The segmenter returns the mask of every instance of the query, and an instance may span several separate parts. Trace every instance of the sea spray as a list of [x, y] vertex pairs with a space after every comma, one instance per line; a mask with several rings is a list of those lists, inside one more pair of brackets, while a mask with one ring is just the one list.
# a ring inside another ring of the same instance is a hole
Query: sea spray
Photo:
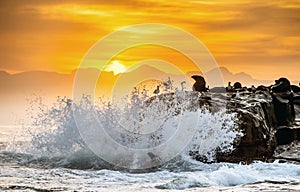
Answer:
[[[235, 113], [226, 113], [226, 109], [224, 109], [217, 112], [213, 113], [207, 110], [203, 110], [201, 111], [198, 125], [197, 130], [192, 140], [186, 149], [184, 155], [188, 154], [192, 156], [194, 155], [198, 156], [199, 155], [204, 158], [206, 162], [212, 162], [215, 160], [216, 150], [219, 152], [229, 152], [234, 149], [233, 147], [233, 143], [237, 137], [242, 137], [243, 133], [239, 132], [237, 128], [237, 122], [236, 124], [237, 117]], [[195, 152], [197, 153], [190, 153]]]
[[[51, 107], [47, 107], [39, 102], [39, 113], [33, 119], [33, 123], [34, 131], [30, 131], [31, 137], [31, 143], [26, 152], [36, 156], [52, 158], [59, 157], [59, 161], [56, 166], [61, 166], [79, 168], [103, 168], [104, 161], [93, 153], [81, 136], [78, 129], [74, 115], [74, 111], [81, 115], [81, 121], [86, 122], [86, 128], [93, 127], [102, 126], [111, 137], [121, 145], [129, 148], [138, 149], [153, 148], [165, 143], [171, 138], [178, 128], [178, 122], [184, 127], [195, 126], [196, 130], [191, 140], [178, 155], [182, 156], [181, 160], [194, 157], [191, 151], [196, 152], [208, 161], [214, 161], [216, 151], [227, 152], [233, 149], [233, 143], [236, 138], [243, 134], [236, 130], [236, 114], [232, 113], [228, 113], [225, 109], [213, 113], [204, 106], [195, 105], [197, 102], [198, 93], [194, 92], [181, 91], [167, 92], [154, 96], [145, 96], [144, 92], [140, 92], [135, 90], [125, 101], [122, 106], [100, 100], [94, 103], [90, 96], [83, 96], [79, 103], [74, 103], [72, 100], [65, 97], [58, 97], [56, 102]], [[139, 161], [133, 161], [131, 166], [134, 168], [138, 166]], [[97, 122], [91, 122], [91, 116], [96, 116]], [[104, 148], [107, 146], [99, 146], [99, 148]], [[153, 158], [165, 158], [161, 156]]]

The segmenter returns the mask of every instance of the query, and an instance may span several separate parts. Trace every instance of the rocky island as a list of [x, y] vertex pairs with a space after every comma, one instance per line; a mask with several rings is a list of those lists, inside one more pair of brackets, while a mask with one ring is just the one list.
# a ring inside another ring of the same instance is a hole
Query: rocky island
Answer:
[[[255, 160], [268, 161], [274, 160], [273, 159], [274, 152], [277, 146], [287, 144], [300, 139], [300, 127], [299, 123], [300, 113], [300, 96], [299, 87], [294, 85], [291, 86], [289, 81], [285, 78], [281, 78], [275, 81], [275, 84], [268, 87], [264, 86], [260, 86], [256, 88], [253, 86], [249, 89], [242, 87], [240, 83], [235, 83], [233, 87], [221, 88], [214, 88], [207, 92], [204, 88], [200, 89], [197, 100], [200, 106], [207, 106], [212, 112], [218, 110], [222, 107], [226, 107], [229, 112], [233, 112], [238, 114], [238, 129], [244, 133], [243, 137], [237, 138], [234, 144], [234, 150], [228, 153], [224, 153], [216, 151], [216, 162], [251, 162]], [[205, 159], [195, 151], [191, 151], [191, 155], [196, 159], [205, 162]], [[194, 103], [195, 107], [198, 104]]]

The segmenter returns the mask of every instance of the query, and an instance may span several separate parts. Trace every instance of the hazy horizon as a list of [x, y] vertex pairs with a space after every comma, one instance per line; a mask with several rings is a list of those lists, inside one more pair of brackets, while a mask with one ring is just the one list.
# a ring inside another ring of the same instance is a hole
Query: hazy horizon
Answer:
[[[35, 71], [29, 71], [16, 74], [5, 74], [0, 72], [0, 101], [1, 105], [0, 114], [0, 125], [5, 125], [12, 124], [19, 125], [21, 120], [24, 120], [30, 108], [30, 102], [40, 97], [43, 101], [43, 103], [49, 106], [54, 103], [58, 96], [72, 98], [72, 94], [74, 81], [75, 72], [70, 74], [60, 74], [55, 72]], [[186, 81], [187, 83], [186, 90], [192, 90], [191, 86], [195, 81], [189, 76], [196, 74], [202, 74], [199, 72], [190, 72], [186, 74], [170, 74], [163, 72], [158, 69], [151, 66], [144, 65], [139, 68], [127, 73], [115, 75], [111, 72], [102, 72], [97, 83], [96, 92], [97, 97], [102, 97], [107, 98], [112, 94], [118, 94], [124, 96], [129, 95], [133, 87], [138, 86], [142, 87], [142, 82], [135, 84], [139, 75], [142, 80], [144, 77], [144, 71], [151, 71], [151, 74], [158, 79], [167, 80], [169, 76], [174, 82], [176, 86], [180, 89], [180, 81]], [[233, 83], [237, 81], [241, 82], [243, 86], [260, 85], [269, 85], [273, 84], [274, 80], [258, 80], [254, 79], [249, 75], [245, 73], [239, 73], [233, 74], [224, 67], [220, 69], [224, 78], [224, 85], [226, 85], [229, 80]], [[155, 82], [151, 84], [147, 83], [148, 94], [151, 95], [156, 86]], [[88, 77], [90, 70], [99, 73], [99, 69], [86, 69]], [[117, 92], [112, 93], [112, 88], [117, 89]], [[113, 84], [118, 80], [117, 85]], [[122, 82], [125, 78], [126, 82]], [[297, 80], [294, 84], [298, 84]], [[210, 85], [211, 89], [214, 86]]]

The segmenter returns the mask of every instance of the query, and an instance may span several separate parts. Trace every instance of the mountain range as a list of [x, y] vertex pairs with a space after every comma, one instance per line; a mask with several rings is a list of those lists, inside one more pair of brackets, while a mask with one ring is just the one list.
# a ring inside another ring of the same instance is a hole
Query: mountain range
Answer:
[[[57, 96], [63, 96], [72, 97], [73, 84], [76, 73], [76, 71], [70, 74], [61, 74], [53, 72], [39, 71], [31, 71], [14, 74], [10, 74], [4, 71], [0, 71], [0, 101], [1, 105], [0, 112], [0, 124], [9, 124], [18, 123], [17, 121], [26, 114], [29, 103], [27, 102], [37, 97], [41, 97], [47, 105], [56, 101]], [[201, 75], [202, 73], [198, 71], [193, 71], [186, 74], [170, 74], [162, 71], [155, 67], [144, 65], [129, 73], [125, 73], [114, 76], [113, 72], [101, 72], [97, 85], [98, 95], [105, 93], [111, 93], [116, 90], [128, 94], [132, 87], [149, 80], [153, 79], [158, 81], [167, 80], [169, 76], [179, 86], [181, 81], [186, 81], [188, 85], [186, 89], [190, 89], [194, 81], [189, 76], [197, 74]], [[226, 85], [229, 80], [233, 83], [237, 81], [241, 82], [244, 86], [259, 85], [269, 85], [273, 84], [274, 80], [258, 80], [243, 72], [234, 74], [224, 67], [219, 68], [216, 68], [206, 73], [206, 76], [214, 76], [220, 70], [224, 80], [224, 85]], [[89, 77], [92, 74], [100, 74], [97, 69], [80, 69], [84, 74], [88, 82]], [[214, 87], [214, 85], [209, 85], [210, 87]]]

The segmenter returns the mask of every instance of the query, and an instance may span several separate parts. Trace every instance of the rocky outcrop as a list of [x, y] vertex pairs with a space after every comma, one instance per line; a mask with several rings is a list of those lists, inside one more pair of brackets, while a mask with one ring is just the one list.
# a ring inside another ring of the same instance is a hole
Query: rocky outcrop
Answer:
[[239, 117], [238, 125], [239, 129], [244, 133], [243, 137], [236, 141], [235, 148], [232, 152], [228, 153], [217, 153], [216, 159], [217, 161], [236, 162], [250, 162], [254, 160], [262, 160], [264, 161], [271, 157], [277, 145], [275, 136], [276, 132], [275, 121], [276, 123], [276, 118], [274, 114], [275, 110], [272, 102], [272, 98], [269, 92], [261, 91], [256, 93], [250, 93], [246, 92], [242, 94], [239, 98], [230, 99], [227, 105], [229, 111], [238, 113], [238, 119]]
[[285, 95], [285, 102], [281, 102], [277, 100], [273, 101], [274, 105], [274, 107], [276, 103], [280, 103], [276, 107], [280, 109], [277, 112], [277, 117], [280, 117], [277, 119], [281, 119], [281, 121], [277, 122], [277, 130], [276, 135], [277, 145], [284, 145], [289, 144], [294, 141], [296, 140], [300, 140], [300, 96], [298, 93], [294, 93], [289, 95]]
[[217, 153], [216, 160], [218, 161], [235, 162], [250, 162], [254, 160], [259, 160], [266, 161], [273, 158], [273, 154], [277, 146], [280, 145], [288, 144], [296, 140], [300, 140], [300, 127], [297, 123], [297, 119], [299, 119], [300, 113], [300, 108], [298, 96], [289, 92], [280, 94], [267, 91], [258, 91], [254, 93], [246, 92], [242, 92], [238, 98], [232, 98], [232, 93], [223, 94], [227, 101], [227, 107], [228, 111], [238, 113], [239, 120], [238, 122], [238, 129], [244, 133], [244, 136], [236, 141], [235, 146], [235, 150], [229, 153]]
[[[259, 90], [255, 92], [256, 93], [245, 91], [239, 93], [231, 92], [225, 93], [185, 92], [185, 98], [189, 98], [191, 104], [183, 110], [195, 110], [200, 107], [206, 107], [213, 113], [220, 110], [222, 108], [226, 108], [228, 113], [236, 113], [238, 118], [238, 127], [237, 129], [243, 133], [243, 137], [237, 138], [234, 143], [234, 150], [230, 152], [221, 152], [217, 150], [215, 160], [218, 162], [245, 162], [249, 163], [255, 160], [260, 160], [265, 161], [272, 160], [275, 149], [279, 145], [290, 143], [296, 139], [300, 139], [300, 127], [296, 125], [295, 118], [299, 117], [300, 108], [295, 99], [291, 94], [283, 94], [273, 93], [267, 90]], [[170, 106], [166, 107], [179, 107], [175, 115], [180, 113], [183, 109], [180, 104], [182, 102], [179, 98], [176, 105], [169, 101], [173, 100], [176, 94], [172, 93], [162, 94], [149, 99], [148, 104], [152, 103], [157, 98]], [[205, 158], [197, 153], [197, 151], [191, 151], [190, 155], [197, 160], [207, 162]]]
[[[200, 106], [206, 105], [212, 112], [220, 110], [220, 108], [226, 107], [228, 113], [237, 113], [238, 119], [237, 123], [239, 131], [243, 132], [244, 136], [240, 138], [237, 138], [234, 144], [234, 150], [226, 153], [216, 151], [216, 161], [221, 162], [223, 161], [228, 162], [250, 162], [254, 160], [266, 160], [272, 156], [277, 145], [275, 136], [276, 132], [276, 119], [274, 111], [274, 107], [272, 101], [272, 97], [270, 93], [265, 91], [260, 91], [256, 93], [242, 92], [237, 98], [235, 93], [223, 93], [201, 94], [198, 99]], [[191, 155], [196, 159], [200, 161], [206, 161], [205, 157], [203, 157], [195, 152], [191, 152]]]

